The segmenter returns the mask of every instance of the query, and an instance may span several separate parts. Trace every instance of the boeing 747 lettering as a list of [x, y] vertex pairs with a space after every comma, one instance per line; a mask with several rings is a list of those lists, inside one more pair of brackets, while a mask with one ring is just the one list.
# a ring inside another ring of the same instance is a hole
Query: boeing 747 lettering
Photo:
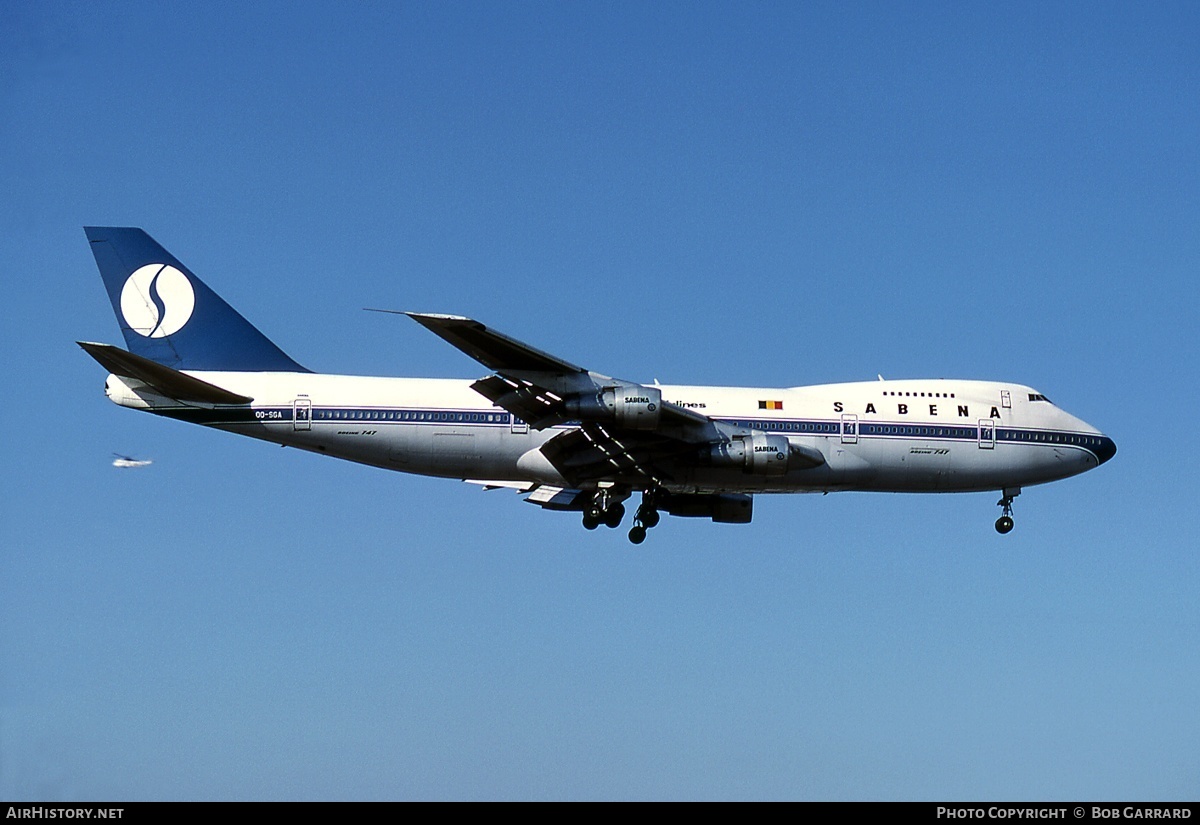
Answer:
[[999, 491], [1002, 512], [994, 527], [1002, 534], [1013, 529], [1012, 502], [1023, 488], [1073, 476], [1101, 465], [1116, 454], [1113, 440], [1026, 385], [972, 380], [884, 380], [780, 389], [651, 385], [605, 376], [529, 346], [467, 317], [435, 314], [403, 313], [480, 363], [490, 374], [473, 381], [316, 374], [295, 362], [140, 228], [87, 227], [86, 234], [128, 348], [79, 341], [80, 346], [107, 370], [106, 395], [119, 405], [368, 465], [518, 490], [543, 509], [580, 512], [584, 528], [620, 527], [630, 498], [640, 496], [628, 535], [638, 545], [665, 514], [748, 524], [755, 494], [838, 491], [933, 492]]

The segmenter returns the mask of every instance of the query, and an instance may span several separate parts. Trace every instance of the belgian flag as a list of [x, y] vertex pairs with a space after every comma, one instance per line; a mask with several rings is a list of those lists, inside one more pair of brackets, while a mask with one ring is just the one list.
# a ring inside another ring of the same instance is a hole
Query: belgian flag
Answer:
[[783, 410], [783, 402], [775, 400], [760, 400], [757, 407], [761, 410]]

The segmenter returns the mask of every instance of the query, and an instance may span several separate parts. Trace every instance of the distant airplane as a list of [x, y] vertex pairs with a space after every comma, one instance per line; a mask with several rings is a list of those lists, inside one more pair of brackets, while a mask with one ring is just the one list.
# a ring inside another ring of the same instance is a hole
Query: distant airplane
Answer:
[[112, 453], [115, 457], [112, 466], [119, 468], [127, 469], [140, 468], [148, 466], [152, 464], [152, 460], [142, 460], [116, 453]]
[[994, 526], [1002, 534], [1013, 529], [1012, 502], [1023, 488], [1083, 473], [1114, 457], [1115, 441], [1029, 387], [1013, 383], [958, 380], [885, 380], [781, 389], [647, 385], [598, 374], [519, 342], [466, 317], [406, 312], [411, 318], [482, 364], [493, 373], [476, 381], [319, 375], [297, 364], [140, 228], [85, 228], [129, 351], [103, 343], [78, 344], [110, 372], [105, 391], [119, 405], [374, 466], [519, 490], [545, 509], [581, 512], [584, 527], [620, 526], [628, 498], [641, 494], [628, 539], [638, 545], [664, 513], [730, 523], [749, 523], [754, 494], [833, 491], [942, 492], [999, 491], [1002, 514]]

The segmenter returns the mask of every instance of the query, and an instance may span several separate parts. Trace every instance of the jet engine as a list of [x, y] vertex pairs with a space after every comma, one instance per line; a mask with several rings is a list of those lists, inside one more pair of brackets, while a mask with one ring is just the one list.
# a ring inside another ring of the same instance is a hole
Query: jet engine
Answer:
[[719, 467], [740, 468], [748, 474], [775, 476], [786, 474], [789, 468], [790, 447], [787, 437], [756, 432], [745, 436], [736, 436], [730, 441], [712, 446], [709, 457], [712, 466]]
[[661, 389], [637, 385], [627, 386], [605, 387], [597, 395], [566, 399], [565, 406], [568, 414], [586, 421], [612, 421], [619, 427], [638, 430], [652, 430], [658, 426], [662, 408]]

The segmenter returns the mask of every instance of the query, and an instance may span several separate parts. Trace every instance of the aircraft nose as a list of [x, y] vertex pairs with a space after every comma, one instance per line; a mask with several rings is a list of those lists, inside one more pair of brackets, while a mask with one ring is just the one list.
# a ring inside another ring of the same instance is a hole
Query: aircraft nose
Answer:
[[1103, 464], [1112, 458], [1115, 454], [1117, 449], [1114, 440], [1106, 436], [1099, 436], [1099, 445], [1093, 450], [1098, 460], [1098, 464]]

